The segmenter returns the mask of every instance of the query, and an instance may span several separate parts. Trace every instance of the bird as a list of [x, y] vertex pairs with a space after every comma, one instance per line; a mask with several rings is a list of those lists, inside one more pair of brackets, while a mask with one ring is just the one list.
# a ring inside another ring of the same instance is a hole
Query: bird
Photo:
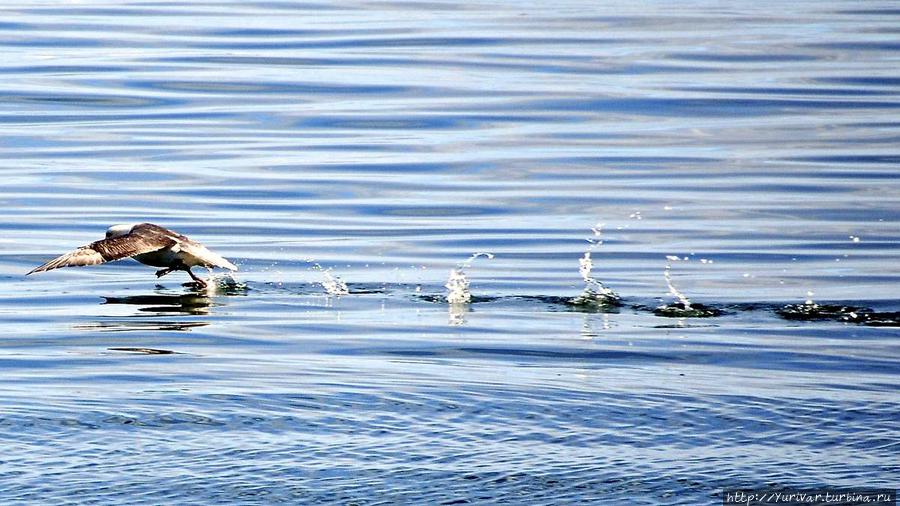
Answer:
[[221, 256], [209, 250], [200, 243], [166, 228], [150, 223], [118, 224], [108, 228], [105, 239], [96, 241], [53, 259], [30, 271], [25, 275], [65, 267], [84, 266], [101, 264], [130, 257], [146, 265], [164, 268], [155, 272], [158, 278], [175, 271], [185, 271], [202, 288], [208, 284], [192, 272], [191, 268], [197, 266], [210, 268], [219, 267], [234, 271], [238, 270], [237, 266]]

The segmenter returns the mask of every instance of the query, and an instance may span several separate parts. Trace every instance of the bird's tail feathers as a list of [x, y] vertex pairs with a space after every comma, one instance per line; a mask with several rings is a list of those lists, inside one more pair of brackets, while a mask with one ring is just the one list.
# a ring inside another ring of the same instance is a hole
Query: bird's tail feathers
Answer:
[[207, 249], [206, 254], [204, 259], [207, 260], [211, 267], [218, 267], [226, 269], [233, 271], [237, 271], [238, 267], [228, 260], [221, 256], [208, 250]]

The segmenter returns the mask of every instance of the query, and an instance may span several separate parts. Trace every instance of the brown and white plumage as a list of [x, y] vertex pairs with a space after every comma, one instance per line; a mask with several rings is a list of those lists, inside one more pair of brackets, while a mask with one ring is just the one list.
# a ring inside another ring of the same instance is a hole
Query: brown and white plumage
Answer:
[[184, 270], [198, 283], [205, 286], [205, 282], [191, 272], [190, 268], [196, 266], [209, 267], [219, 267], [231, 270], [237, 270], [236, 266], [224, 258], [212, 252], [201, 244], [175, 232], [151, 223], [142, 223], [134, 225], [114, 225], [107, 230], [105, 239], [97, 241], [56, 258], [32, 270], [28, 274], [64, 267], [95, 265], [131, 257], [143, 264], [166, 268], [156, 272], [158, 277], [177, 270]]

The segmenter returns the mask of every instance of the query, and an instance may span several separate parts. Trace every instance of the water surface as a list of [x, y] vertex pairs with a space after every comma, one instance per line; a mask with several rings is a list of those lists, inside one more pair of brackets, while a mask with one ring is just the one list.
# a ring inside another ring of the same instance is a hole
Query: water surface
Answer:
[[[725, 7], [715, 2], [559, 2], [531, 7], [514, 2], [98, 2], [17, 2], [0, 7], [0, 169], [0, 232], [0, 439], [0, 497], [7, 503], [567, 504], [571, 503], [712, 504], [728, 486], [897, 486], [900, 337], [896, 328], [826, 318], [812, 321], [785, 318], [778, 309], [807, 300], [886, 313], [900, 311], [897, 244], [900, 240], [898, 10], [891, 2], [767, 2]], [[41, 262], [102, 237], [109, 224], [155, 222], [196, 238], [241, 266], [237, 277], [199, 293], [180, 272], [157, 280], [151, 269], [132, 262], [22, 276]], [[594, 277], [623, 297], [618, 308], [568, 305], [585, 288], [578, 261], [590, 249]], [[716, 318], [662, 318], [652, 310], [674, 301], [662, 274], [668, 262], [672, 284], [693, 301], [722, 311]], [[448, 305], [444, 284], [452, 270], [476, 252], [491, 252], [465, 268], [472, 302]], [[349, 295], [328, 295], [325, 271], [347, 282]]]

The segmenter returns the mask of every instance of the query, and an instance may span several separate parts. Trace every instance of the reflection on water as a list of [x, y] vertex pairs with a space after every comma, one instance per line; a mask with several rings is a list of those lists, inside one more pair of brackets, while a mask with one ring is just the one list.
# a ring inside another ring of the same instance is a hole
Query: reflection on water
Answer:
[[163, 355], [174, 354], [178, 352], [167, 350], [148, 348], [122, 347], [112, 347], [107, 350], [114, 351], [132, 353], [136, 354], [151, 355]]
[[108, 318], [88, 323], [79, 324], [74, 327], [80, 330], [119, 331], [142, 330], [188, 330], [209, 325], [209, 321], [176, 321], [168, 319], [148, 320], [144, 318], [155, 316], [165, 317], [174, 314], [181, 314], [195, 316], [203, 316], [210, 315], [216, 307], [224, 307], [227, 303], [227, 297], [246, 295], [249, 289], [246, 283], [239, 283], [230, 278], [226, 281], [209, 283], [206, 287], [200, 288], [190, 282], [184, 286], [192, 291], [179, 294], [172, 294], [163, 285], [157, 285], [156, 293], [141, 295], [115, 296], [103, 296], [103, 305], [115, 305], [134, 306], [137, 312], [124, 319]]
[[85, 331], [118, 332], [158, 330], [169, 331], [185, 331], [194, 328], [207, 326], [210, 323], [199, 321], [174, 321], [166, 320], [152, 321], [128, 319], [126, 320], [119, 320], [111, 319], [109, 320], [98, 321], [73, 325], [73, 329]]
[[[894, 486], [900, 360], [898, 287], [900, 87], [896, 74], [898, 10], [891, 2], [718, 3], [553, 2], [375, 3], [85, 1], [60, 3], [22, 1], [0, 7], [0, 155], [4, 178], [0, 193], [0, 431], [11, 473], [0, 474], [3, 503], [198, 504], [394, 504], [591, 503], [706, 504], [726, 485]], [[237, 278], [216, 278], [205, 291], [130, 262], [22, 276], [65, 244], [87, 244], [112, 223], [151, 221], [183, 232], [239, 263]], [[470, 268], [457, 262], [481, 250], [497, 255]], [[683, 259], [668, 272], [666, 257]]]
[[175, 313], [180, 313], [196, 315], [208, 315], [213, 304], [212, 299], [206, 295], [200, 294], [167, 295], [159, 294], [152, 294], [121, 297], [104, 297], [104, 304], [121, 304], [138, 306], [137, 311], [160, 314]]
[[450, 300], [448, 306], [448, 313], [449, 315], [448, 324], [452, 326], [464, 325], [466, 322], [466, 313], [470, 312], [471, 308], [467, 302], [459, 302]]

